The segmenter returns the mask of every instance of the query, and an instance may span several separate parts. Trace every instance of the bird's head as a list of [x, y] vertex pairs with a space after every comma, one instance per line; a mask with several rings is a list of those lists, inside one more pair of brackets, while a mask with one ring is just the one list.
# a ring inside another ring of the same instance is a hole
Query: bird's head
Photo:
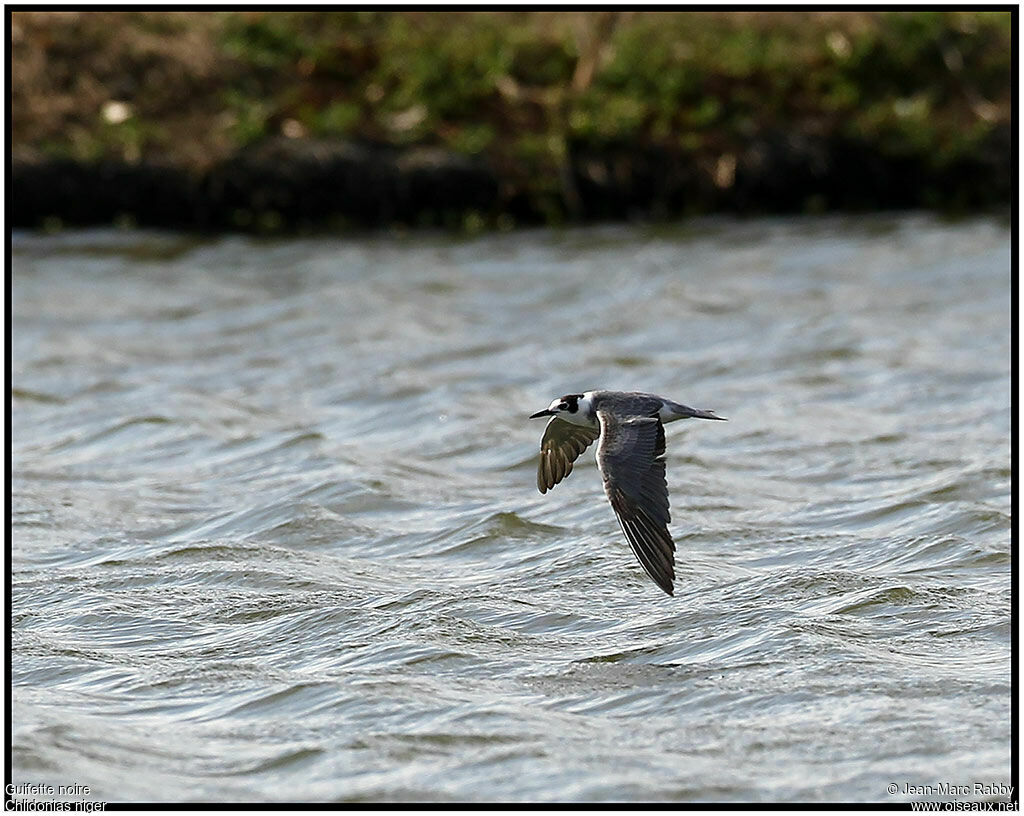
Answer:
[[584, 394], [568, 394], [553, 400], [546, 409], [531, 415], [530, 419], [551, 416], [557, 416], [564, 420], [577, 424], [587, 425], [592, 424], [589, 417], [590, 399]]

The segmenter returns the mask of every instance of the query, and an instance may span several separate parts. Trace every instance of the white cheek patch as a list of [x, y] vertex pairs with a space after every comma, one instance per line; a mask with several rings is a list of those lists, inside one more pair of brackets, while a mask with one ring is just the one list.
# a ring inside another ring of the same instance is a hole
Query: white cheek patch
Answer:
[[559, 418], [572, 424], [589, 427], [596, 427], [596, 422], [591, 416], [591, 405], [589, 400], [580, 398], [577, 402], [577, 410], [573, 412], [562, 410], [558, 412]]

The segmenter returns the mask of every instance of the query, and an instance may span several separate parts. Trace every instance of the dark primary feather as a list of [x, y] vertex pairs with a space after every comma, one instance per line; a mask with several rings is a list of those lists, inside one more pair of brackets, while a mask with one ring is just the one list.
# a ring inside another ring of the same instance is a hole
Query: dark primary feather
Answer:
[[621, 420], [609, 412], [598, 410], [603, 437], [597, 451], [597, 459], [604, 478], [605, 491], [636, 557], [653, 580], [668, 594], [673, 594], [675, 544], [668, 530], [670, 519], [667, 482], [665, 476], [665, 437], [663, 424], [656, 417], [633, 417]]
[[537, 479], [538, 490], [543, 494], [571, 473], [573, 467], [573, 463], [600, 434], [600, 429], [577, 425], [554, 417], [549, 421], [541, 441], [540, 456]]

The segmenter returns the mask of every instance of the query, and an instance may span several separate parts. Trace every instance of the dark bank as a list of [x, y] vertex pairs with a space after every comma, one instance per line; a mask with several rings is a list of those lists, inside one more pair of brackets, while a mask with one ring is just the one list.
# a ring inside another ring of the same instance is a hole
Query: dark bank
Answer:
[[760, 214], [927, 208], [946, 213], [1005, 210], [1012, 197], [1011, 40], [1016, 12], [1006, 11], [700, 12], [341, 12], [15, 12], [11, 14], [11, 219], [18, 228], [116, 224], [212, 231], [279, 232], [401, 226], [473, 231], [538, 224], [666, 220], [711, 213]]

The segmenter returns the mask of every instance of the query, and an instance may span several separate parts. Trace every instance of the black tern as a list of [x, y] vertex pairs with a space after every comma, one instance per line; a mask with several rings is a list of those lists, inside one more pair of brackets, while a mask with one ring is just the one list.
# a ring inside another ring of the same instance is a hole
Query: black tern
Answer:
[[675, 545], [668, 528], [670, 517], [666, 477], [664, 424], [686, 418], [726, 420], [711, 411], [698, 410], [650, 393], [597, 390], [563, 396], [552, 401], [548, 408], [533, 414], [530, 419], [551, 416], [541, 441], [537, 485], [542, 494], [572, 473], [574, 461], [600, 436], [596, 457], [603, 478], [605, 491], [625, 536], [640, 564], [657, 585], [669, 595], [673, 595]]

